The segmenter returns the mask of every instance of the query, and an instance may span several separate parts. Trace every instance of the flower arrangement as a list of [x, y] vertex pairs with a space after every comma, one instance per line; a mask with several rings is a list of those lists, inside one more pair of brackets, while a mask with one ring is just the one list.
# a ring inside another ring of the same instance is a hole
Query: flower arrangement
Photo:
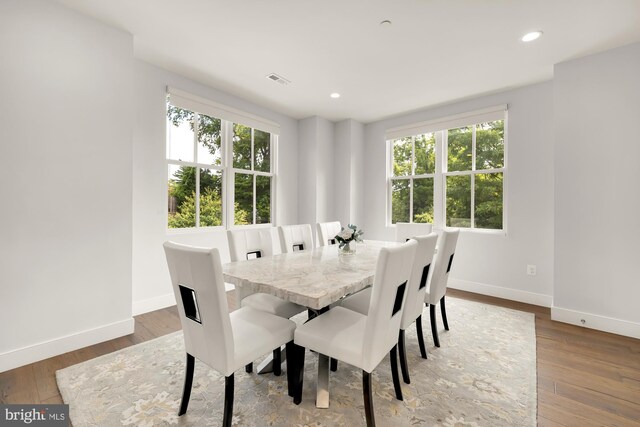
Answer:
[[342, 227], [341, 232], [336, 235], [335, 238], [339, 243], [339, 248], [347, 252], [351, 252], [350, 245], [351, 242], [363, 242], [362, 237], [361, 237], [364, 233], [363, 231], [358, 229], [356, 225], [349, 224], [347, 228]]

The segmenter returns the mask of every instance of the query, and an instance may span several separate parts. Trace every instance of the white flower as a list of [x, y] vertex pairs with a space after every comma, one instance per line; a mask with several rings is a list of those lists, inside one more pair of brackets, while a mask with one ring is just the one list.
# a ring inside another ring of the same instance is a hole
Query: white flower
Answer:
[[348, 240], [352, 238], [354, 232], [353, 230], [349, 228], [344, 228], [338, 235], [338, 236], [345, 240]]

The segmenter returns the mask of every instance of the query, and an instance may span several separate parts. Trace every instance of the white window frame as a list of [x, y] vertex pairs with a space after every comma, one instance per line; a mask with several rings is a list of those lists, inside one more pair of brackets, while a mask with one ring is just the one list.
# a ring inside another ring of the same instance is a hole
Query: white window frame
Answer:
[[[165, 153], [166, 162], [165, 173], [168, 173], [170, 165], [196, 167], [195, 184], [195, 216], [195, 227], [181, 228], [168, 228], [169, 214], [167, 209], [165, 222], [168, 234], [176, 234], [239, 228], [264, 227], [273, 226], [276, 216], [275, 206], [276, 202], [277, 153], [278, 135], [272, 131], [280, 129], [270, 122], [265, 122], [264, 131], [260, 121], [254, 116], [246, 114], [248, 120], [253, 126], [238, 121], [234, 122], [190, 108], [182, 106], [187, 102], [182, 100], [177, 106], [169, 100], [167, 104], [190, 111], [194, 114], [194, 135], [193, 142], [194, 158], [193, 162], [170, 159], [167, 149]], [[208, 169], [220, 171], [222, 182], [221, 196], [222, 204], [222, 224], [218, 226], [200, 226], [200, 169]], [[198, 144], [198, 117], [202, 114], [220, 120], [221, 124], [220, 138], [221, 142], [221, 165], [199, 163], [197, 158]], [[234, 179], [236, 173], [253, 174], [253, 207], [252, 224], [234, 224], [235, 205], [234, 196]], [[251, 162], [252, 170], [239, 169], [233, 168], [233, 123], [244, 125], [251, 128]], [[256, 214], [256, 201], [255, 178], [258, 175], [271, 177], [270, 196], [270, 223], [255, 224]], [[254, 171], [253, 140], [255, 129], [261, 130], [270, 134], [270, 172]], [[165, 109], [166, 131], [166, 141], [165, 150], [169, 145], [171, 123], [167, 118], [167, 114]], [[234, 112], [233, 119], [243, 117], [237, 110], [228, 109]], [[188, 96], [183, 92], [174, 89], [168, 91], [170, 96], [172, 92], [177, 92], [181, 96]], [[193, 95], [188, 95], [200, 101], [198, 105], [202, 105], [202, 99]], [[221, 110], [221, 105], [210, 102]]]
[[[167, 210], [166, 222], [167, 230], [174, 231], [195, 230], [193, 229], [205, 230], [225, 229], [225, 224], [224, 205], [222, 208], [222, 225], [218, 226], [200, 226], [200, 169], [206, 169], [220, 171], [221, 175], [221, 199], [225, 201], [225, 186], [226, 176], [223, 159], [224, 159], [225, 146], [222, 142], [222, 134], [221, 137], [221, 165], [217, 165], [202, 163], [198, 162], [198, 135], [199, 119], [200, 113], [193, 111], [193, 162], [179, 160], [169, 159], [168, 149], [166, 155], [166, 166], [165, 171], [168, 172], [170, 165], [192, 167], [196, 168], [195, 179], [195, 226], [186, 228], [168, 228], [169, 215]], [[170, 124], [165, 111], [167, 149], [170, 142]]]
[[[413, 135], [405, 138], [411, 138], [412, 149], [411, 158], [411, 170], [409, 175], [393, 176], [393, 139], [387, 142], [390, 149], [390, 159], [388, 173], [388, 197], [391, 202], [394, 181], [398, 181], [409, 180], [409, 217], [410, 223], [413, 223], [413, 197], [414, 179], [433, 178], [434, 182], [434, 190], [436, 187], [437, 163], [437, 148], [438, 140], [436, 132], [428, 132], [433, 133], [436, 140], [436, 146], [435, 150], [436, 156], [436, 171], [433, 173], [421, 174], [415, 175], [415, 168], [416, 164], [415, 159], [415, 138], [425, 134]], [[392, 216], [392, 205], [389, 201], [388, 208], [388, 217], [387, 221], [390, 225]], [[434, 193], [434, 222], [436, 217], [435, 195]]]
[[[276, 175], [274, 172], [276, 162], [274, 153], [277, 145], [278, 135], [270, 134], [270, 172], [256, 171], [254, 163], [254, 138], [255, 128], [251, 128], [251, 169], [233, 168], [233, 123], [227, 122], [224, 130], [229, 146], [226, 162], [229, 166], [229, 176], [226, 193], [229, 195], [227, 202], [228, 209], [224, 209], [228, 216], [226, 220], [229, 229], [240, 228], [254, 227], [258, 228], [273, 225], [275, 202], [275, 183]], [[252, 220], [252, 224], [235, 224], [235, 178], [236, 174], [240, 174], [251, 175], [253, 180]], [[271, 178], [270, 195], [270, 212], [271, 222], [256, 224], [257, 211], [256, 188], [256, 176], [265, 176]]]
[[[442, 131], [443, 148], [442, 165], [442, 177], [443, 195], [442, 199], [443, 207], [443, 225], [446, 227], [447, 180], [446, 177], [451, 176], [470, 176], [470, 227], [456, 227], [456, 228], [497, 232], [501, 232], [506, 231], [505, 221], [506, 217], [505, 212], [506, 208], [505, 197], [506, 167], [506, 138], [507, 132], [506, 115], [505, 113], [504, 126], [504, 152], [503, 167], [491, 169], [476, 169], [476, 135], [478, 122], [467, 126], [471, 128], [472, 136], [472, 162], [471, 169], [466, 171], [448, 171], [448, 129]], [[503, 203], [502, 216], [502, 229], [491, 229], [477, 228], [475, 225], [475, 177], [479, 174], [488, 174], [491, 173], [503, 173], [503, 178], [502, 183], [503, 187], [502, 196]]]
[[[386, 227], [396, 228], [392, 221], [392, 201], [393, 181], [404, 179], [410, 179], [410, 197], [409, 222], [413, 223], [413, 179], [434, 176], [434, 192], [433, 207], [434, 219], [433, 228], [438, 229], [458, 228], [462, 230], [483, 233], [507, 235], [507, 226], [508, 144], [508, 116], [507, 105], [498, 106], [438, 119], [404, 126], [387, 130], [385, 134], [386, 143], [387, 165], [386, 171], [387, 179], [387, 189], [386, 194], [387, 202]], [[475, 174], [498, 173], [503, 173], [502, 206], [502, 229], [475, 228]], [[476, 125], [497, 120], [504, 120], [504, 155], [503, 168], [476, 170]], [[471, 176], [471, 227], [450, 227], [446, 225], [446, 176], [464, 175]], [[472, 169], [468, 171], [448, 171], [448, 130], [466, 126], [472, 127]], [[436, 142], [436, 169], [434, 174], [413, 175], [415, 166], [415, 137], [423, 134], [434, 133]], [[412, 160], [411, 175], [403, 176], [393, 176], [393, 144], [395, 140], [412, 137]]]

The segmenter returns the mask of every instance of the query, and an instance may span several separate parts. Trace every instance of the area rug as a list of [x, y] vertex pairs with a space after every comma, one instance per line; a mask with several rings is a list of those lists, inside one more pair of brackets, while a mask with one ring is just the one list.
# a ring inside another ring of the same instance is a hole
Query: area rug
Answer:
[[[423, 314], [428, 360], [421, 359], [414, 325], [407, 332], [407, 347], [411, 384], [402, 384], [404, 401], [395, 400], [388, 356], [374, 372], [372, 380], [376, 421], [378, 426], [536, 426], [536, 349], [534, 315], [449, 297], [447, 304], [450, 331], [440, 330], [441, 348], [434, 348], [430, 332], [427, 309]], [[197, 361], [191, 398], [187, 414], [181, 417], [177, 416], [183, 385], [185, 358], [182, 333], [177, 332], [57, 371], [56, 376], [63, 400], [70, 405], [70, 417], [74, 426], [156, 426], [161, 425], [208, 426], [221, 425], [224, 394], [224, 377]], [[307, 351], [302, 405], [295, 406], [287, 394], [285, 364], [282, 376], [249, 374], [240, 369], [235, 375], [234, 426], [360, 426], [365, 424], [361, 371], [343, 363], [330, 376], [330, 408], [318, 410], [315, 406], [317, 356]], [[295, 321], [303, 322], [305, 317], [299, 316]]]

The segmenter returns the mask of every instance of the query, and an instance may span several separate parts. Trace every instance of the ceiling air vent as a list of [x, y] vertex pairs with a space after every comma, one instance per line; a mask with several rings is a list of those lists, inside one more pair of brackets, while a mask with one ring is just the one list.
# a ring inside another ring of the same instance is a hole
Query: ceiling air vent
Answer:
[[279, 75], [274, 73], [272, 73], [265, 76], [269, 79], [282, 85], [287, 85], [291, 83], [290, 81]]

